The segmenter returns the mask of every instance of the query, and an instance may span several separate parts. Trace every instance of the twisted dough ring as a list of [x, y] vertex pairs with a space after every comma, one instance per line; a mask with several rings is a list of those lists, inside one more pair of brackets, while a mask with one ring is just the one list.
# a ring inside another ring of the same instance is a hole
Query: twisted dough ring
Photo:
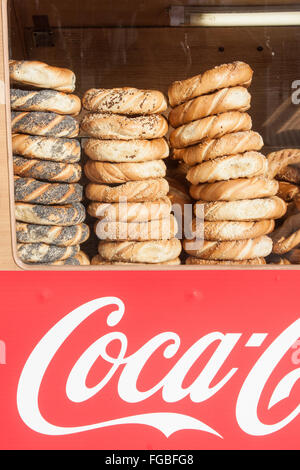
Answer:
[[279, 151], [273, 152], [267, 155], [267, 157], [269, 164], [269, 171], [268, 173], [270, 178], [273, 178], [285, 168], [289, 165], [297, 164], [300, 163], [300, 149], [285, 149]]
[[192, 222], [192, 232], [198, 239], [201, 238], [208, 241], [222, 241], [241, 240], [260, 237], [260, 236], [269, 234], [274, 230], [275, 224], [274, 220], [248, 221], [212, 221], [214, 222], [207, 221], [203, 222], [195, 218]]
[[55, 226], [31, 224], [16, 222], [16, 228], [17, 242], [22, 243], [42, 243], [64, 247], [78, 245], [85, 242], [89, 238], [90, 232], [89, 228], [86, 224], [81, 224], [70, 226]]
[[272, 234], [272, 238], [274, 243], [273, 248], [273, 252], [280, 255], [287, 253], [296, 247], [300, 244], [300, 213], [294, 215], [287, 218], [282, 226], [278, 229]]
[[[156, 263], [134, 263], [128, 262], [108, 261], [106, 260], [99, 255], [97, 255], [93, 257], [91, 261], [91, 265], [114, 265], [125, 266], [123, 265], [132, 266], [152, 265], [156, 266], [158, 264]], [[181, 265], [180, 257], [179, 259], [177, 256], [177, 258], [163, 262], [158, 263], [161, 265], [165, 265], [176, 266]]]
[[188, 257], [186, 260], [186, 264], [189, 265], [222, 265], [226, 266], [230, 265], [265, 265], [266, 263], [265, 259], [263, 258], [257, 258], [246, 260], [238, 260], [240, 261], [234, 260], [228, 261], [212, 260], [207, 260], [194, 257]]
[[11, 114], [12, 133], [30, 134], [31, 135], [55, 137], [64, 137], [73, 138], [78, 136], [79, 132], [79, 124], [72, 116], [64, 116], [50, 112], [12, 112]]
[[12, 137], [12, 146], [13, 154], [22, 156], [28, 158], [36, 158], [40, 160], [45, 160], [70, 163], [75, 163], [80, 161], [81, 153], [80, 141], [73, 139], [49, 137], [33, 136], [22, 134], [14, 134]]
[[82, 199], [83, 188], [78, 184], [56, 183], [46, 183], [30, 178], [21, 178], [15, 175], [14, 180], [14, 185], [15, 201], [22, 202], [29, 202], [47, 205], [80, 202]]
[[13, 157], [14, 174], [23, 177], [31, 178], [53, 182], [75, 183], [79, 181], [82, 174], [82, 170], [80, 164], [71, 164], [59, 162], [43, 161], [33, 159], [29, 159], [17, 156]]
[[53, 245], [49, 245], [42, 243], [17, 243], [17, 252], [18, 256], [23, 262], [28, 263], [51, 263], [49, 262], [64, 260], [71, 257], [75, 256], [80, 250], [79, 245], [75, 246], [61, 247]]
[[74, 95], [67, 94], [48, 89], [39, 91], [32, 91], [16, 89], [10, 89], [11, 107], [12, 109], [18, 111], [37, 111], [52, 112], [60, 114], [73, 115], [79, 115], [81, 108], [81, 102], [80, 98]]
[[80, 203], [76, 203], [72, 204], [59, 206], [59, 205], [54, 206], [37, 204], [31, 204], [19, 202], [15, 202], [15, 216], [16, 220], [30, 224], [47, 225], [56, 226], [54, 225], [63, 226], [71, 226], [81, 224], [85, 219], [86, 215], [84, 206]]

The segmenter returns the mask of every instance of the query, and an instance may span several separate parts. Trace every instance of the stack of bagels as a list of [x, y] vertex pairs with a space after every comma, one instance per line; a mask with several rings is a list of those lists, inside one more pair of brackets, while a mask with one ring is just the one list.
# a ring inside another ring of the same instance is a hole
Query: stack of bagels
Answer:
[[81, 148], [79, 141], [75, 140], [79, 132], [79, 123], [73, 118], [81, 112], [81, 100], [72, 94], [75, 89], [75, 74], [69, 70], [50, 66], [41, 62], [11, 60], [9, 64], [11, 81], [19, 87], [11, 90], [11, 115], [14, 180], [17, 253], [20, 260], [28, 264], [67, 265], [89, 265], [89, 259], [80, 249], [80, 244], [86, 241], [89, 236], [89, 227], [83, 223], [85, 219], [85, 209], [81, 203], [83, 188], [78, 184], [82, 171], [80, 166]]
[[167, 101], [161, 92], [153, 90], [141, 90], [126, 87], [114, 89], [92, 89], [86, 92], [83, 99], [83, 106], [89, 113], [84, 118], [81, 125], [82, 131], [89, 136], [84, 146], [85, 153], [89, 158], [85, 166], [85, 173], [90, 182], [86, 189], [86, 196], [91, 202], [88, 208], [89, 214], [97, 219], [95, 226], [96, 235], [100, 240], [97, 254], [92, 261], [92, 265], [109, 264], [180, 264], [179, 255], [181, 251], [181, 243], [175, 236], [177, 232], [177, 223], [171, 212], [171, 203], [168, 197], [169, 186], [166, 178], [166, 166], [163, 160], [169, 156], [169, 146], [164, 137], [168, 131], [168, 123], [161, 114], [167, 109]]
[[216, 67], [188, 80], [173, 83], [169, 90], [169, 100], [173, 108], [169, 116], [169, 122], [176, 129], [169, 135], [174, 157], [185, 162], [190, 168], [187, 174], [187, 180], [191, 183], [190, 194], [196, 202], [194, 206], [195, 218], [192, 225], [193, 240], [184, 240], [184, 248], [188, 255], [187, 264], [265, 264], [265, 258], [272, 252], [272, 240], [268, 235], [274, 230], [274, 219], [282, 217], [286, 211], [286, 203], [276, 196], [278, 189], [278, 182], [268, 177], [268, 160], [259, 152], [263, 146], [263, 141], [260, 135], [252, 130], [251, 116], [246, 112], [250, 107], [251, 97], [247, 89], [251, 84], [253, 72], [248, 64], [236, 62]]

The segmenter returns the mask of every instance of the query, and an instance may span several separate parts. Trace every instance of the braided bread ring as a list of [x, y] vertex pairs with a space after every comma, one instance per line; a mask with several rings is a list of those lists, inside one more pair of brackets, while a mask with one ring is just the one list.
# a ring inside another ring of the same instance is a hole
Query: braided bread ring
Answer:
[[32, 91], [16, 89], [10, 89], [11, 108], [14, 110], [21, 111], [39, 111], [52, 112], [60, 114], [73, 115], [79, 115], [81, 108], [81, 102], [80, 98], [74, 95], [67, 94], [52, 90], [47, 89], [39, 91]]
[[31, 224], [16, 222], [16, 229], [17, 241], [20, 243], [43, 243], [51, 245], [62, 246], [62, 247], [78, 245], [85, 242], [89, 237], [90, 231], [88, 226], [84, 224], [80, 224], [66, 227], [64, 226], [55, 226]]
[[279, 185], [276, 180], [270, 180], [266, 178], [260, 177], [258, 178], [240, 179], [195, 185], [190, 186], [190, 195], [196, 200], [201, 200], [210, 202], [213, 201], [222, 201], [220, 200], [229, 201], [262, 198], [274, 196], [277, 194]]
[[190, 168], [187, 174], [187, 180], [194, 185], [201, 183], [213, 183], [217, 181], [221, 181], [239, 178], [247, 177], [249, 178], [266, 174], [268, 166], [268, 162], [264, 155], [257, 152], [251, 152], [253, 151], [241, 154], [222, 157], [202, 163]]
[[198, 143], [207, 138], [218, 138], [228, 133], [240, 131], [246, 131], [251, 129], [252, 125], [251, 117], [246, 113], [241, 113], [237, 111], [233, 111], [214, 116], [210, 116], [184, 125], [174, 130], [170, 135], [170, 140], [172, 148], [184, 148]]
[[268, 256], [272, 251], [272, 239], [266, 236], [262, 236], [254, 239], [233, 241], [204, 241], [206, 240], [193, 241], [194, 247], [191, 248], [192, 242], [184, 239], [183, 245], [186, 252], [194, 257], [198, 257], [202, 259], [225, 260], [241, 260], [259, 258]]
[[86, 92], [83, 98], [83, 107], [89, 111], [102, 113], [103, 112], [131, 115], [157, 114], [166, 111], [168, 106], [166, 98], [161, 92], [154, 90], [140, 90], [135, 88], [125, 87], [124, 88], [102, 89], [91, 89]]
[[25, 243], [27, 244], [17, 243], [17, 252], [18, 256], [23, 262], [28, 263], [50, 263], [54, 261], [64, 260], [74, 256], [78, 253], [80, 249], [78, 245], [77, 246], [61, 247], [53, 245], [49, 245], [42, 243]]
[[119, 140], [110, 140], [88, 139], [84, 147], [84, 150], [87, 156], [96, 161], [105, 161], [114, 163], [131, 162], [142, 162], [167, 158], [169, 155], [169, 146], [167, 142], [164, 138], [159, 139], [150, 140], [133, 140], [129, 141]]
[[17, 202], [15, 204], [15, 216], [16, 220], [30, 224], [49, 225], [53, 226], [57, 225], [62, 226], [70, 226], [80, 224], [84, 221], [86, 215], [84, 206], [80, 203], [60, 206], [46, 206], [38, 204], [32, 204]]
[[48, 137], [32, 136], [21, 134], [14, 134], [12, 137], [12, 150], [15, 155], [20, 155], [27, 158], [36, 158], [42, 160], [46, 160], [59, 162], [74, 163], [80, 161], [81, 153], [80, 141], [73, 139]]
[[197, 206], [203, 204], [204, 208], [204, 219], [210, 221], [228, 220], [247, 221], [267, 219], [274, 219], [281, 218], [286, 213], [287, 207], [285, 202], [276, 196], [271, 197], [271, 198], [233, 201], [224, 201], [205, 203], [201, 201], [197, 202], [194, 206], [194, 212], [197, 216]]
[[81, 165], [56, 162], [44, 161], [29, 159], [17, 156], [13, 156], [13, 162], [14, 174], [23, 177], [34, 178], [54, 182], [76, 183], [80, 180], [82, 174]]
[[300, 149], [285, 149], [279, 151], [273, 152], [267, 155], [267, 157], [269, 164], [269, 178], [273, 178], [285, 168], [289, 165], [300, 163]]
[[[148, 265], [148, 266], [153, 264], [153, 265], [157, 266], [157, 263], [134, 263], [126, 262], [108, 261], [103, 258], [99, 255], [97, 255], [92, 258], [91, 265], [122, 265], [120, 266], [126, 265], [135, 266]], [[167, 265], [176, 266], [181, 265], [181, 263], [180, 258], [177, 257], [177, 258], [163, 262], [158, 263], [161, 265]]]
[[176, 106], [198, 96], [204, 95], [223, 88], [240, 85], [245, 87], [249, 87], [252, 80], [253, 72], [249, 65], [243, 62], [237, 61], [232, 63], [220, 65], [201, 74], [183, 81], [175, 81], [170, 87], [168, 93], [170, 103], [172, 107]]
[[72, 116], [63, 116], [58, 114], [47, 112], [49, 113], [41, 112], [12, 112], [11, 117], [12, 133], [21, 133], [41, 136], [66, 137], [73, 138], [78, 136], [79, 132], [79, 124]]
[[112, 203], [110, 202], [125, 202], [124, 199], [128, 202], [137, 202], [154, 201], [167, 195], [169, 190], [169, 185], [166, 179], [160, 178], [155, 179], [151, 179], [140, 181], [126, 183], [113, 187], [107, 185], [103, 185], [90, 183], [86, 188], [86, 197], [93, 201]]
[[81, 124], [82, 130], [86, 132], [89, 136], [101, 139], [124, 140], [149, 139], [162, 138], [168, 133], [168, 123], [164, 117], [156, 114], [145, 116], [129, 117], [121, 115], [105, 114], [87, 114], [84, 118]]
[[204, 223], [197, 219], [193, 219], [192, 224], [192, 233], [198, 238], [202, 235], [206, 241], [222, 241], [241, 240], [260, 237], [260, 236], [269, 234], [274, 230], [275, 224], [274, 220], [266, 220], [246, 222], [236, 221], [213, 221], [215, 222], [205, 221]]
[[198, 163], [226, 155], [231, 155], [238, 154], [253, 150], [258, 152], [264, 145], [262, 137], [256, 132], [250, 130], [248, 131], [243, 131], [226, 134], [217, 139], [205, 139], [202, 143], [183, 149], [174, 149], [172, 157], [174, 159], [183, 160], [187, 165], [192, 166]]
[[162, 263], [176, 258], [180, 255], [182, 248], [181, 243], [178, 239], [174, 238], [170, 240], [156, 240], [136, 242], [132, 241], [114, 242], [103, 241], [99, 243], [98, 250], [101, 257], [109, 261], [127, 262], [136, 263]]
[[87, 266], [91, 264], [89, 258], [83, 251], [79, 251], [75, 256], [61, 261], [56, 261], [52, 263], [51, 264], [51, 265], [56, 266]]
[[111, 203], [99, 203], [95, 202], [90, 204], [88, 207], [88, 213], [93, 217], [104, 219], [109, 222], [125, 222], [129, 223], [134, 222], [146, 222], [152, 220], [157, 220], [165, 218], [169, 216], [172, 208], [170, 198], [166, 197], [153, 202], [131, 203], [125, 204]]
[[186, 265], [263, 265], [267, 264], [264, 258], [257, 258], [246, 260], [225, 261], [215, 260], [206, 260], [198, 258], [192, 257], [188, 257], [186, 260]]
[[14, 180], [14, 187], [15, 201], [22, 202], [29, 202], [47, 205], [80, 202], [82, 199], [83, 188], [79, 184], [51, 183], [46, 183], [30, 178], [21, 178], [15, 175]]
[[279, 183], [278, 196], [285, 200], [287, 202], [291, 202], [300, 191], [300, 190], [299, 186], [292, 184], [288, 182], [284, 182], [280, 181]]
[[185, 103], [173, 109], [169, 115], [169, 121], [172, 127], [176, 128], [184, 124], [209, 116], [231, 111], [238, 111], [242, 112], [246, 111], [250, 108], [251, 96], [245, 87], [233, 87], [231, 88], [224, 88], [212, 94], [201, 96]]

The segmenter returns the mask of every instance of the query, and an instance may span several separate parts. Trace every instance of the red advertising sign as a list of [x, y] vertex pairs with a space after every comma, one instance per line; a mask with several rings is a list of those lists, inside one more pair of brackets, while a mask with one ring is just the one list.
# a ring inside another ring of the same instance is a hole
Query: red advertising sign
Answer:
[[1, 449], [214, 449], [299, 449], [300, 335], [300, 309], [298, 297], [298, 272], [220, 271], [193, 272], [72, 272], [68, 273], [48, 272], [1, 273], [0, 366], [1, 389], [0, 396], [1, 435], [0, 444]]

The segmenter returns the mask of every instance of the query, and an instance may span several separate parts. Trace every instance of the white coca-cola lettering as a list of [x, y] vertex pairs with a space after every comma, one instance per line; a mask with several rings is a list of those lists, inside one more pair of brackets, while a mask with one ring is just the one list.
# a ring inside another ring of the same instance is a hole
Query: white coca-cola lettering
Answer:
[[[119, 373], [118, 388], [119, 397], [125, 402], [136, 403], [143, 401], [161, 390], [163, 402], [174, 403], [188, 396], [193, 402], [198, 403], [209, 399], [225, 386], [238, 369], [234, 368], [222, 373], [222, 378], [211, 387], [211, 384], [241, 338], [242, 333], [231, 333], [225, 334], [218, 332], [210, 333], [201, 338], [181, 356], [164, 377], [159, 376], [159, 371], [151, 371], [151, 358], [159, 349], [163, 362], [176, 357], [180, 347], [180, 337], [172, 332], [163, 332], [152, 338], [132, 355], [126, 356], [128, 341], [126, 335], [121, 332], [112, 332], [104, 335], [87, 348], [71, 370], [66, 385], [66, 394], [69, 400], [76, 403], [82, 403], [99, 393], [117, 372]], [[94, 313], [107, 306], [118, 307], [107, 317], [107, 326], [114, 327], [121, 321], [125, 310], [123, 302], [114, 296], [94, 300], [79, 307], [62, 319], [42, 338], [29, 357], [22, 372], [18, 386], [17, 401], [19, 413], [26, 425], [37, 432], [48, 435], [64, 435], [124, 424], [141, 424], [151, 426], [161, 431], [167, 437], [179, 430], [188, 429], [202, 431], [221, 437], [217, 431], [194, 417], [178, 413], [155, 412], [125, 417], [83, 426], [69, 427], [56, 426], [45, 420], [39, 411], [39, 390], [47, 368], [58, 351], [75, 329]], [[270, 376], [282, 358], [300, 336], [300, 318], [280, 335], [261, 356], [250, 372], [243, 385], [239, 395], [236, 410], [237, 421], [244, 432], [257, 436], [270, 434], [281, 429], [292, 421], [299, 413], [299, 406], [287, 417], [280, 422], [273, 425], [266, 425], [259, 420], [257, 410], [261, 395]], [[296, 369], [285, 376], [275, 388], [269, 404], [269, 408], [289, 396], [293, 387], [300, 376], [300, 369]], [[216, 348], [196, 379], [188, 387], [183, 388], [184, 379], [205, 351], [216, 342]], [[99, 383], [93, 387], [87, 387], [86, 380], [91, 369], [99, 358], [112, 366], [104, 377], [99, 377]], [[141, 391], [136, 386], [141, 373], [148, 370], [153, 376], [153, 387], [147, 390]], [[113, 357], [107, 352], [111, 342], [118, 343], [118, 353]]]

